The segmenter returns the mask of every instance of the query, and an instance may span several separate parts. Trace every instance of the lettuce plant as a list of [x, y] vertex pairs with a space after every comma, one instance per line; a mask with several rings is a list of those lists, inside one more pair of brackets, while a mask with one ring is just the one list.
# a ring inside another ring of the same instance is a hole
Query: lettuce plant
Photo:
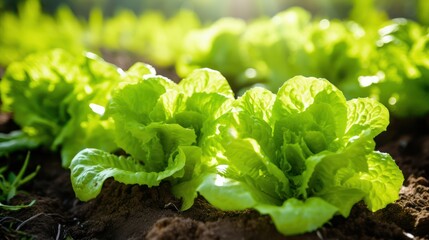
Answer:
[[[247, 74], [246, 79], [251, 82], [259, 81], [259, 85], [263, 84], [264, 87], [275, 93], [285, 80], [302, 73], [310, 69], [307, 54], [305, 51], [305, 45], [309, 44], [308, 40], [308, 29], [311, 22], [311, 14], [302, 8], [295, 7], [279, 13], [269, 19], [261, 19], [251, 22], [245, 30], [243, 35], [241, 41], [247, 61], [247, 67], [254, 70], [254, 76]], [[314, 62], [312, 58], [310, 62]]]
[[216, 159], [218, 173], [209, 175], [202, 181], [197, 190], [213, 205], [223, 210], [239, 210], [253, 208], [264, 214], [270, 215], [278, 231], [286, 235], [292, 235], [314, 230], [328, 221], [333, 215], [340, 214], [347, 218], [353, 205], [362, 200], [366, 203], [370, 210], [375, 211], [396, 200], [403, 181], [403, 175], [389, 154], [374, 151], [375, 144], [373, 138], [386, 129], [389, 119], [388, 111], [383, 105], [374, 100], [367, 98], [354, 99], [347, 101], [341, 92], [326, 80], [299, 76], [286, 81], [276, 94], [261, 88], [254, 88], [249, 90], [233, 104], [232, 110], [220, 117], [212, 127], [212, 135], [206, 138], [210, 143], [206, 152], [212, 159]]
[[429, 29], [410, 20], [402, 19], [393, 19], [385, 24], [379, 31], [369, 54], [369, 60], [366, 66], [359, 70], [359, 77], [353, 81], [347, 81], [340, 83], [339, 87], [343, 90], [348, 97], [354, 97], [369, 96], [374, 98], [386, 105], [395, 116], [403, 117], [422, 116], [429, 112], [429, 105], [426, 103], [429, 98], [429, 93], [428, 89], [429, 85]]
[[208, 129], [218, 117], [228, 110], [230, 105], [234, 100], [234, 96], [225, 78], [217, 72], [209, 69], [201, 69], [195, 71], [177, 84], [161, 76], [149, 75], [143, 77], [136, 75], [130, 76], [126, 83], [114, 92], [105, 114], [114, 121], [115, 127], [115, 140], [118, 146], [125, 151], [126, 155], [118, 156], [102, 150], [90, 148], [81, 151], [73, 159], [70, 166], [72, 185], [78, 198], [85, 201], [96, 197], [101, 190], [103, 183], [107, 178], [112, 177], [117, 181], [127, 184], [137, 184], [151, 186], [158, 186], [162, 180], [172, 183], [174, 195], [183, 198], [182, 210], [191, 206], [196, 195], [196, 189], [203, 175], [209, 167], [208, 161], [204, 160], [202, 146], [205, 141]]
[[205, 28], [192, 31], [187, 35], [183, 43], [182, 52], [176, 63], [176, 70], [179, 76], [186, 76], [196, 69], [205, 67], [220, 71], [230, 82], [230, 84], [234, 90], [241, 88], [243, 83], [238, 82], [238, 75], [245, 73], [246, 67], [240, 44], [241, 40], [241, 36], [246, 28], [245, 22], [241, 19], [227, 18], [222, 18], [211, 25]]
[[120, 69], [104, 61], [95, 55], [88, 53], [84, 55], [73, 56], [62, 50], [54, 50], [49, 52], [31, 55], [22, 61], [12, 63], [7, 69], [0, 84], [1, 88], [2, 111], [13, 112], [13, 119], [22, 129], [18, 131], [1, 135], [0, 150], [0, 156], [16, 150], [33, 148], [41, 146], [54, 150], [61, 149], [63, 165], [68, 166], [73, 156], [85, 147], [96, 147], [110, 151], [116, 148], [110, 133], [112, 124], [110, 120], [102, 118], [104, 108], [110, 97], [110, 90], [120, 82], [122, 73]]

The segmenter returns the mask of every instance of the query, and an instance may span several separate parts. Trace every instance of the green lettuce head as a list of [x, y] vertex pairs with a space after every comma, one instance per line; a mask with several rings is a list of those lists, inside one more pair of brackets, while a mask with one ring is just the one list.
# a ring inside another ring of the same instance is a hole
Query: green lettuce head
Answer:
[[146, 185], [150, 187], [159, 185], [161, 181], [169, 181], [173, 186], [173, 191], [176, 196], [183, 198], [182, 210], [191, 206], [196, 195], [196, 189], [204, 172], [210, 167], [203, 158], [201, 145], [206, 137], [207, 126], [212, 126], [214, 121], [226, 111], [234, 100], [234, 96], [225, 78], [218, 72], [207, 69], [196, 70], [178, 84], [161, 76], [149, 75], [143, 77], [136, 75], [130, 76], [126, 83], [115, 91], [106, 113], [115, 123], [115, 140], [118, 146], [124, 150], [127, 156], [117, 156], [98, 149], [86, 149], [82, 151], [73, 159], [70, 167], [73, 187], [78, 198], [82, 200], [88, 200], [96, 197], [101, 190], [102, 184], [107, 178], [112, 177], [117, 181], [127, 184], [135, 184]]
[[1, 89], [2, 111], [13, 112], [13, 119], [21, 127], [21, 131], [15, 132], [8, 135], [2, 135], [0, 143], [0, 156], [19, 149], [26, 149], [41, 146], [55, 150], [60, 149], [62, 157], [63, 165], [67, 167], [75, 154], [86, 147], [95, 147], [109, 151], [116, 148], [112, 135], [112, 123], [107, 119], [103, 118], [104, 108], [109, 100], [111, 89], [119, 83], [123, 71], [115, 66], [106, 62], [94, 54], [90, 53], [74, 56], [63, 50], [58, 49], [47, 52], [30, 55], [22, 61], [15, 62], [9, 65], [1, 82]]
[[286, 235], [292, 235], [314, 230], [324, 224], [336, 214], [348, 216], [353, 205], [362, 200], [366, 203], [370, 210], [375, 211], [396, 200], [403, 181], [403, 175], [389, 154], [374, 151], [374, 137], [387, 128], [389, 116], [387, 109], [377, 101], [367, 98], [355, 99], [347, 101], [341, 92], [326, 80], [298, 76], [287, 81], [279, 90], [277, 95], [263, 88], [254, 88], [248, 91], [234, 103], [233, 109], [219, 118], [213, 126], [213, 135], [207, 138], [211, 142], [206, 153], [216, 160], [218, 173], [209, 175], [197, 189], [212, 205], [224, 210], [238, 210], [253, 208], [264, 214], [269, 214], [280, 232]]
[[370, 44], [364, 44], [369, 48], [367, 64], [359, 70], [359, 76], [355, 80], [342, 82], [338, 85], [343, 91], [347, 98], [363, 96], [372, 97], [385, 105], [393, 116], [401, 118], [406, 118], [423, 116], [429, 112], [429, 105], [427, 104], [429, 96], [429, 29], [413, 21], [404, 19], [394, 19], [385, 23], [386, 25], [378, 30], [377, 38]]

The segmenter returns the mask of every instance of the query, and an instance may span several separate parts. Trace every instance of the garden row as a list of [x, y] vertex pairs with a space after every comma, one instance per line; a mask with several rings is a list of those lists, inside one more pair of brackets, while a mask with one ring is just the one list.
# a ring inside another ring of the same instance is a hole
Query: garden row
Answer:
[[368, 98], [346, 100], [342, 92], [327, 80], [300, 76], [287, 80], [276, 94], [261, 87], [252, 88], [236, 99], [227, 81], [219, 72], [208, 69], [195, 70], [177, 84], [162, 76], [156, 75], [153, 67], [138, 62], [126, 72], [92, 54], [73, 56], [62, 50], [54, 51], [29, 56], [23, 61], [10, 64], [1, 82], [3, 109], [13, 112], [14, 120], [22, 129], [2, 136], [1, 156], [14, 151], [41, 147], [61, 152], [63, 167], [70, 167], [72, 185], [77, 197], [84, 201], [95, 198], [100, 192], [104, 181], [111, 177], [121, 183], [154, 186], [166, 181], [172, 185], [172, 193], [182, 201], [181, 210], [190, 209], [198, 193], [214, 206], [223, 210], [242, 210], [252, 208], [271, 216], [278, 230], [287, 235], [315, 230], [337, 214], [347, 217], [354, 204], [363, 200], [371, 211], [375, 211], [396, 200], [404, 178], [396, 163], [388, 154], [375, 151], [374, 137], [386, 129], [389, 122], [389, 111], [375, 100]]

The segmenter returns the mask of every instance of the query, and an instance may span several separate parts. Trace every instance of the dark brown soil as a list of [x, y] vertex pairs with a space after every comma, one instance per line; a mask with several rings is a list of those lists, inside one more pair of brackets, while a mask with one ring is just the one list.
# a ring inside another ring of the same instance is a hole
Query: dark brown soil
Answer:
[[[35, 198], [34, 206], [13, 212], [0, 210], [0, 239], [21, 239], [27, 237], [38, 239], [216, 239], [265, 239], [269, 240], [286, 239], [429, 239], [429, 116], [421, 119], [393, 119], [387, 131], [376, 139], [378, 149], [391, 154], [403, 172], [406, 180], [401, 191], [398, 201], [375, 213], [370, 212], [363, 204], [358, 204], [353, 208], [349, 218], [336, 217], [315, 232], [286, 238], [277, 232], [269, 217], [261, 215], [251, 210], [239, 212], [223, 212], [212, 207], [202, 198], [198, 198], [192, 208], [184, 212], [179, 212], [180, 202], [171, 195], [169, 184], [151, 188], [135, 185], [125, 185], [109, 179], [104, 185], [102, 192], [97, 198], [88, 202], [81, 202], [75, 198], [70, 181], [69, 171], [61, 167], [59, 154], [40, 149], [31, 152], [31, 163], [27, 172], [34, 170], [37, 165], [41, 165], [41, 170], [35, 179], [24, 187], [25, 193], [20, 193], [12, 200], [12, 204], [28, 203]], [[8, 163], [11, 169], [17, 172], [27, 153], [21, 152], [0, 159], [1, 167]], [[0, 114], [0, 132], [7, 132], [16, 128], [8, 115]]]

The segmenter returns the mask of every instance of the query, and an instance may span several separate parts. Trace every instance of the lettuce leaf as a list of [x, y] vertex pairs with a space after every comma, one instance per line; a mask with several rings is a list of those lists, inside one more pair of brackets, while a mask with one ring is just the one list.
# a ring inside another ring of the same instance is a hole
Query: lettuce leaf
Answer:
[[183, 175], [180, 172], [184, 167], [186, 160], [186, 153], [187, 149], [178, 148], [177, 155], [169, 159], [166, 167], [160, 171], [156, 172], [150, 170], [150, 168], [143, 165], [131, 157], [116, 156], [107, 152], [101, 150], [88, 148], [81, 151], [74, 157], [70, 167], [72, 170], [73, 187], [77, 197], [82, 201], [86, 201], [94, 198], [100, 193], [103, 183], [107, 178], [112, 177], [117, 181], [127, 184], [138, 184], [152, 186], [156, 186], [164, 179], [173, 176], [176, 174]]
[[281, 206], [271, 205], [259, 205], [255, 208], [261, 213], [270, 215], [273, 220], [276, 227], [283, 235], [291, 235], [303, 233], [303, 228], [306, 231], [311, 231], [318, 228], [332, 218], [332, 217], [338, 209], [321, 198], [315, 197], [309, 197], [305, 201], [292, 198], [287, 199]]
[[198, 190], [212, 205], [224, 210], [238, 210], [253, 208], [264, 214], [270, 215], [278, 230], [285, 235], [291, 235], [312, 231], [326, 223], [334, 214], [341, 214], [347, 218], [353, 205], [362, 200], [367, 204], [370, 210], [375, 211], [396, 200], [404, 179], [402, 173], [388, 154], [375, 151], [374, 137], [386, 129], [389, 119], [388, 111], [383, 105], [374, 100], [366, 98], [346, 100], [341, 91], [326, 80], [299, 76], [287, 80], [275, 95], [261, 88], [250, 89], [233, 104], [233, 109], [216, 120], [213, 128], [217, 129], [209, 139], [217, 151], [206, 151], [217, 163], [217, 172], [203, 181]]

